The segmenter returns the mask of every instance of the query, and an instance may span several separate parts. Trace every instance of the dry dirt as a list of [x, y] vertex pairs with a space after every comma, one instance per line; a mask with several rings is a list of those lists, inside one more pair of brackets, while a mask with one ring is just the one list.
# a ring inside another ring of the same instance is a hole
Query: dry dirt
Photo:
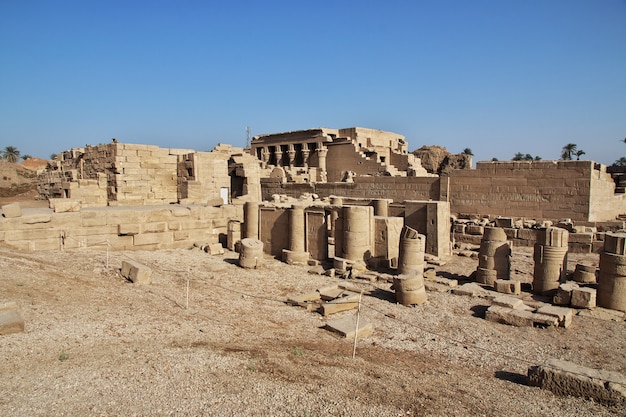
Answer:
[[[374, 335], [357, 342], [356, 359], [352, 359], [353, 343], [322, 328], [327, 318], [284, 303], [289, 295], [305, 293], [339, 281], [270, 259], [262, 270], [243, 270], [236, 265], [236, 252], [213, 257], [197, 249], [147, 252], [108, 252], [102, 247], [72, 252], [25, 253], [0, 245], [0, 300], [16, 300], [26, 323], [26, 332], [0, 338], [0, 416], [98, 415], [181, 416], [405, 416], [409, 415], [466, 416], [595, 416], [626, 415], [625, 410], [604, 406], [582, 398], [562, 397], [526, 384], [527, 368], [555, 356], [581, 365], [626, 373], [626, 322], [575, 316], [571, 328], [519, 328], [488, 322], [483, 317], [488, 300], [429, 291], [426, 304], [411, 308], [395, 304], [389, 283], [353, 281], [365, 291], [360, 318], [374, 324]], [[152, 283], [142, 287], [123, 280], [118, 272], [122, 261], [131, 258], [153, 268]], [[477, 268], [477, 260], [456, 256], [447, 264], [437, 268], [439, 276], [464, 278]], [[532, 255], [527, 248], [514, 249], [514, 275], [525, 282], [531, 281]], [[571, 255], [570, 268], [583, 259], [597, 261], [597, 255]]]

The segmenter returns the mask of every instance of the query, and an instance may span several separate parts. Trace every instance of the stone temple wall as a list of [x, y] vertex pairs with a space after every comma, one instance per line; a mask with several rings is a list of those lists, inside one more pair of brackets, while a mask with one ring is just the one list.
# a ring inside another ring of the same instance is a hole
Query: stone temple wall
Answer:
[[297, 197], [304, 193], [316, 194], [322, 198], [334, 195], [365, 198], [386, 198], [398, 202], [413, 200], [450, 201], [450, 213], [522, 217], [537, 219], [559, 220], [565, 218], [585, 222], [607, 221], [614, 220], [619, 214], [626, 214], [626, 194], [615, 194], [615, 184], [603, 165], [596, 164], [592, 161], [513, 161], [507, 162], [479, 162], [476, 169], [453, 170], [448, 176], [434, 177], [395, 177], [355, 176], [352, 183], [341, 183], [293, 184], [283, 183], [278, 179], [262, 179], [263, 200], [271, 200], [272, 194], [284, 194]]
[[226, 237], [228, 221], [243, 219], [242, 206], [225, 205], [220, 207], [172, 205], [153, 206], [101, 207], [83, 208], [78, 211], [57, 213], [50, 209], [22, 209], [22, 216], [9, 218], [0, 216], [0, 242], [24, 250], [64, 250], [94, 247], [105, 250], [107, 246], [111, 250], [148, 250], [192, 247], [195, 242], [216, 243]]

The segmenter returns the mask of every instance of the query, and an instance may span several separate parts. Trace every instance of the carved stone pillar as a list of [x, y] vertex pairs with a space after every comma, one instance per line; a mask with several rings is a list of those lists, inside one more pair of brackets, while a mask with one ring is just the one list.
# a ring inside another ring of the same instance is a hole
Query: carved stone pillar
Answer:
[[295, 159], [296, 152], [293, 145], [291, 143], [288, 148], [287, 155], [288, 153], [288, 164], [290, 168], [293, 168]]

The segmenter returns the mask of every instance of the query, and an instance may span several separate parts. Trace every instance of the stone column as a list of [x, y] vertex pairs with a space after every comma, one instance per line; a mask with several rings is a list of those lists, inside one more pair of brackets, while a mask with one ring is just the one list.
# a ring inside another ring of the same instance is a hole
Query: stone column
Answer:
[[620, 311], [626, 311], [626, 233], [620, 232], [618, 233], [609, 233], [605, 235], [604, 245], [604, 249], [600, 256], [599, 271], [597, 294], [597, 302], [598, 306]]
[[280, 145], [277, 145], [275, 153], [276, 159], [276, 166], [278, 167], [282, 166], [282, 157], [283, 153], [280, 149]]
[[306, 149], [307, 144], [304, 144], [303, 147], [302, 151], [303, 159], [303, 164], [305, 168], [308, 168], [308, 161], [310, 153], [310, 151], [307, 147]]
[[375, 216], [379, 216], [388, 217], [388, 213], [389, 201], [388, 199], [376, 199], [378, 200], [374, 200], [374, 214]]
[[320, 171], [323, 181], [327, 178], [326, 158], [328, 150], [327, 148], [322, 148], [322, 144], [321, 143], [317, 145], [319, 146], [317, 150], [318, 156], [318, 167]]
[[259, 239], [259, 204], [255, 202], [246, 202], [244, 208], [244, 224], [245, 238], [255, 239]]
[[343, 209], [343, 257], [349, 260], [362, 261], [368, 259], [372, 251], [370, 235], [371, 231], [371, 216], [373, 209], [368, 206], [345, 206]]
[[510, 280], [510, 270], [511, 248], [509, 244], [507, 236], [503, 228], [490, 227], [486, 227], [482, 237], [479, 254], [479, 264], [476, 273], [476, 281], [480, 283], [494, 287], [495, 281], [499, 279], [506, 280]]
[[293, 205], [289, 214], [289, 250], [283, 250], [283, 261], [289, 264], [303, 265], [307, 265], [309, 253], [305, 251], [305, 239], [306, 235], [305, 230], [305, 223], [304, 206], [300, 205]]
[[288, 155], [288, 164], [290, 168], [293, 168], [295, 161], [295, 156], [296, 152], [294, 148], [293, 144], [289, 144], [287, 153]]
[[551, 295], [551, 293], [558, 289], [560, 283], [565, 282], [567, 266], [568, 238], [569, 234], [567, 230], [559, 228], [547, 228], [538, 230], [537, 239], [534, 249], [534, 260], [533, 293], [541, 295]]

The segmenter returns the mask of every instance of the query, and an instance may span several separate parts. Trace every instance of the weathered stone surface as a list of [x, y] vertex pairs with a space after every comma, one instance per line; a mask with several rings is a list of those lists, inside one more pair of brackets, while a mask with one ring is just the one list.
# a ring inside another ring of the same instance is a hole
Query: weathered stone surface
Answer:
[[330, 301], [324, 303], [321, 307], [322, 314], [325, 316], [339, 312], [354, 309], [358, 307], [359, 299], [359, 294], [353, 293], [346, 293], [346, 295], [342, 297], [334, 299]]
[[0, 303], [0, 335], [6, 335], [16, 333], [23, 332], [25, 327], [23, 318], [19, 312], [16, 302], [8, 302]]
[[578, 308], [583, 308], [590, 309], [596, 307], [596, 290], [592, 288], [574, 288], [571, 294], [571, 299], [570, 303], [571, 307]]
[[557, 318], [559, 326], [567, 328], [571, 325], [573, 315], [573, 311], [568, 308], [549, 305], [545, 305], [537, 309], [536, 312], [538, 314], [549, 316]]
[[354, 338], [356, 333], [358, 339], [372, 335], [374, 329], [372, 324], [361, 317], [359, 320], [358, 330], [357, 332], [356, 320], [356, 316], [352, 315], [335, 320], [327, 322], [325, 327], [330, 330], [338, 333], [342, 336], [348, 338]]
[[514, 309], [519, 308], [524, 304], [522, 300], [518, 298], [509, 296], [500, 296], [493, 299], [494, 306], [495, 305], [497, 305]]
[[626, 404], [626, 377], [620, 373], [594, 369], [585, 367], [566, 361], [555, 359], [550, 359], [541, 365], [533, 366], [528, 369], [528, 377], [529, 385], [536, 386], [549, 390], [559, 395], [568, 396], [570, 395], [592, 399], [605, 404], [622, 406]]
[[152, 270], [148, 267], [135, 261], [130, 260], [126, 260], [122, 262], [121, 273], [123, 277], [137, 284], [149, 284]]
[[212, 255], [220, 255], [224, 254], [224, 249], [221, 243], [210, 243], [204, 247], [204, 251], [209, 254]]
[[496, 291], [501, 293], [518, 295], [521, 294], [521, 282], [519, 281], [501, 279], [497, 279], [494, 283], [494, 287]]
[[578, 285], [571, 282], [561, 284], [560, 285], [555, 294], [553, 298], [553, 303], [557, 305], [566, 306], [570, 304], [571, 300], [571, 296], [573, 289], [578, 287]]
[[22, 216], [22, 212], [21, 207], [19, 203], [13, 203], [5, 205], [1, 207], [3, 214], [5, 218], [13, 218]]
[[498, 305], [493, 305], [486, 311], [486, 319], [489, 321], [516, 326], [517, 327], [556, 327], [559, 323], [558, 318], [553, 316], [537, 313], [523, 309], [515, 309]]

